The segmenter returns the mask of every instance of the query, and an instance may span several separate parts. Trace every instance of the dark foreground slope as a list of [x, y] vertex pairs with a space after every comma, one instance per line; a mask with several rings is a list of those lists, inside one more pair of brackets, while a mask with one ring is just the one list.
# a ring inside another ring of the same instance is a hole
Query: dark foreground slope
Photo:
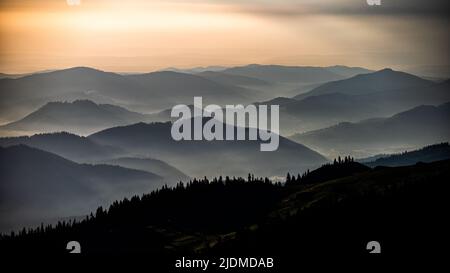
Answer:
[[299, 266], [310, 257], [346, 257], [347, 259], [369, 255], [365, 245], [373, 239], [381, 244], [383, 256], [433, 254], [443, 232], [443, 212], [449, 202], [443, 189], [450, 177], [450, 160], [431, 163], [423, 163], [405, 167], [366, 169], [356, 167], [358, 163], [346, 162], [334, 164], [348, 170], [341, 172], [333, 172], [337, 175], [347, 172], [348, 176], [336, 179], [329, 175], [329, 180], [304, 185], [301, 179], [286, 186], [250, 177], [246, 180], [225, 178], [212, 181], [195, 181], [186, 187], [179, 185], [173, 189], [165, 188], [147, 195], [115, 203], [106, 211], [98, 209], [96, 215], [80, 223], [73, 224], [61, 223], [55, 228], [45, 227], [13, 237], [2, 237], [1, 251], [24, 254], [24, 249], [32, 252], [38, 248], [42, 253], [64, 254], [67, 241], [76, 240], [81, 243], [84, 255], [106, 254], [110, 255], [131, 254], [136, 258], [143, 254], [143, 260], [153, 266], [160, 265], [173, 269], [175, 259], [187, 255], [193, 257], [273, 257], [277, 267]]
[[279, 255], [283, 257], [336, 257], [362, 257], [369, 254], [365, 245], [370, 241], [375, 240], [381, 244], [383, 256], [388, 257], [424, 256], [438, 253], [440, 243], [444, 234], [445, 211], [449, 204], [444, 188], [450, 177], [450, 161], [441, 161], [429, 164], [421, 163], [414, 166], [376, 169], [368, 172], [358, 173], [348, 177], [316, 184], [292, 193], [279, 204], [256, 230], [246, 230], [236, 235], [235, 239], [218, 246], [215, 253], [235, 253], [235, 255], [243, 255], [248, 253], [266, 255]]

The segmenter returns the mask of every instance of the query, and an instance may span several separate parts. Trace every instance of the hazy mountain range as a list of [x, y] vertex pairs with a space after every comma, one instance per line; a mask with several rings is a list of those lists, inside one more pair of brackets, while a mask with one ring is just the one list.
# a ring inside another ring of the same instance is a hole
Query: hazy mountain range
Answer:
[[[395, 114], [423, 104], [438, 105], [450, 101], [450, 81], [436, 82], [423, 79], [416, 76], [390, 69], [385, 69], [378, 71], [359, 75], [346, 79], [327, 83], [314, 88], [310, 91], [290, 98], [279, 96], [267, 101], [253, 103], [257, 105], [261, 104], [272, 105], [280, 105], [280, 126], [281, 134], [286, 135], [320, 129], [345, 121], [354, 122], [374, 117], [388, 117]], [[155, 115], [154, 120], [170, 120], [170, 108]]]
[[32, 136], [10, 137], [0, 138], [0, 146], [5, 147], [23, 144], [32, 147], [47, 151], [80, 163], [93, 162], [101, 160], [105, 160], [126, 155], [127, 153], [123, 150], [117, 147], [101, 145], [87, 138], [64, 132], [59, 133], [43, 134], [37, 134]]
[[263, 65], [253, 64], [244, 66], [228, 68], [219, 72], [229, 74], [254, 78], [272, 83], [270, 86], [259, 86], [258, 90], [265, 90], [271, 94], [270, 98], [278, 96], [291, 97], [310, 90], [322, 84], [330, 81], [348, 78], [360, 74], [368, 73], [373, 71], [363, 68], [356, 67], [338, 66], [322, 67], [300, 66]]
[[18, 121], [13, 122], [0, 127], [0, 132], [5, 131], [5, 132], [12, 131], [16, 134], [32, 134], [36, 132], [42, 133], [49, 132], [58, 132], [63, 131], [85, 135], [114, 126], [125, 125], [143, 121], [151, 121], [153, 116], [130, 111], [121, 107], [109, 104], [97, 104], [89, 100], [78, 100], [71, 102], [50, 102], [41, 107]]
[[225, 70], [228, 67], [222, 66], [206, 66], [202, 67], [184, 68], [169, 67], [161, 70], [162, 71], [170, 71], [182, 73], [188, 73], [192, 74], [204, 72], [209, 71], [213, 72], [217, 72]]
[[406, 72], [423, 77], [429, 77], [435, 79], [446, 79], [450, 78], [450, 65], [422, 65], [418, 66], [410, 66], [403, 69]]
[[252, 141], [248, 140], [238, 141], [175, 141], [171, 136], [171, 122], [165, 123], [142, 123], [126, 126], [110, 128], [91, 135], [88, 138], [100, 144], [114, 146], [144, 157], [151, 157], [163, 160], [174, 166], [178, 166], [188, 175], [194, 177], [228, 175], [245, 176], [249, 173], [259, 173], [266, 176], [282, 176], [289, 171], [294, 172], [302, 172], [309, 168], [315, 167], [327, 161], [326, 158], [304, 146], [280, 136], [278, 150], [271, 152], [260, 152], [260, 141]]
[[189, 177], [179, 170], [163, 161], [157, 159], [133, 157], [133, 154], [117, 147], [105, 145], [101, 145], [87, 138], [64, 132], [59, 133], [41, 134], [30, 136], [0, 138], [0, 146], [5, 147], [20, 145], [25, 145], [47, 151], [78, 163], [88, 163], [116, 165], [128, 168], [150, 172], [156, 174], [164, 179], [168, 184], [183, 180], [187, 180]]
[[79, 164], [68, 160], [54, 154], [23, 145], [0, 148], [0, 188], [2, 204], [0, 228], [3, 230], [14, 229], [33, 223], [38, 224], [46, 219], [67, 216], [75, 216], [88, 214], [95, 207], [108, 204], [115, 200], [161, 187], [164, 183], [162, 177], [152, 173], [115, 166]]
[[205, 100], [214, 103], [248, 103], [259, 97], [260, 92], [236, 86], [230, 86], [218, 83], [196, 75], [172, 72], [157, 72], [135, 75], [124, 75], [96, 70], [91, 68], [78, 67], [68, 69], [31, 75], [15, 79], [0, 79], [1, 98], [0, 103], [0, 112], [1, 120], [16, 120], [35, 110], [50, 101], [70, 101], [80, 99], [89, 99], [99, 103], [106, 103], [126, 107], [134, 111], [149, 112], [165, 109], [180, 103], [191, 103], [194, 96], [203, 96]]
[[[86, 100], [76, 100], [71, 103], [55, 102], [48, 103], [21, 119], [0, 127], [0, 132], [4, 135], [15, 135], [63, 131], [84, 135], [115, 126], [143, 122], [172, 120], [170, 116], [171, 107], [178, 103], [192, 104], [194, 94], [206, 97], [204, 104], [208, 104], [208, 98], [215, 98], [217, 104], [233, 98], [240, 103], [247, 104], [251, 97], [272, 97], [264, 102], [253, 102], [257, 104], [280, 104], [280, 125], [282, 134], [287, 135], [315, 130], [336, 124], [343, 121], [354, 122], [374, 117], [387, 117], [422, 104], [438, 105], [450, 101], [450, 81], [436, 82], [427, 80], [402, 72], [385, 69], [374, 72], [364, 69], [339, 66], [323, 68], [313, 67], [293, 67], [250, 65], [248, 66], [231, 68], [220, 71], [205, 71], [194, 74], [188, 74], [172, 72], [157, 72], [144, 74], [122, 75], [85, 68], [77, 68], [29, 76], [7, 82], [26, 86], [27, 82], [42, 81], [46, 84], [44, 93], [52, 93], [54, 88], [67, 82], [66, 78], [71, 77], [65, 92], [55, 92], [54, 97], [76, 96], [81, 94], [70, 90], [83, 88], [75, 85], [73, 77], [89, 79], [82, 84], [86, 86], [92, 84], [105, 91], [103, 97], [98, 97], [99, 92], [88, 92], [93, 101], [104, 100], [115, 101], [114, 97], [127, 95], [119, 90], [122, 86], [127, 92], [128, 100], [118, 104], [126, 104], [133, 109], [134, 101], [147, 105], [155, 103], [160, 107], [171, 105], [160, 112], [144, 114], [109, 104], [99, 104]], [[296, 80], [298, 84], [308, 84], [307, 77], [310, 73], [317, 75], [316, 79], [320, 80], [327, 75], [332, 79], [347, 76], [352, 77], [320, 84], [315, 88], [310, 85], [311, 91], [299, 94], [291, 98], [279, 96], [280, 85], [289, 86]], [[32, 101], [33, 96], [24, 94], [21, 100]], [[28, 88], [20, 87], [18, 93], [24, 92]], [[143, 91], [144, 86], [152, 91]], [[351, 76], [359, 72], [364, 74]], [[167, 101], [162, 104], [161, 99]], [[7, 100], [0, 102], [7, 104]]]
[[[0, 136], [17, 135], [21, 136], [0, 138], [1, 227], [14, 227], [56, 217], [83, 215], [97, 206], [157, 188], [166, 183], [170, 185], [196, 177], [259, 175], [279, 179], [289, 173], [302, 173], [316, 168], [338, 156], [351, 155], [357, 157], [379, 155], [367, 164], [371, 166], [392, 166], [446, 159], [449, 146], [430, 147], [423, 150], [399, 155], [385, 156], [380, 155], [409, 151], [432, 144], [450, 141], [450, 80], [438, 81], [425, 79], [392, 69], [373, 71], [364, 68], [343, 66], [313, 67], [269, 65], [249, 65], [237, 67], [208, 67], [137, 74], [113, 73], [82, 67], [17, 76], [0, 75], [0, 122], [4, 123], [0, 128]], [[260, 152], [261, 141], [174, 141], [171, 135], [170, 108], [180, 103], [192, 106], [194, 96], [203, 96], [203, 104], [259, 104], [280, 105], [280, 135], [278, 151]], [[367, 167], [354, 163], [344, 175], [354, 175], [353, 171], [368, 171]]]
[[277, 98], [273, 101], [264, 102], [265, 104], [280, 103], [280, 125], [282, 133], [289, 134], [319, 129], [345, 121], [353, 122], [374, 117], [387, 117], [423, 104], [438, 105], [450, 101], [450, 81], [437, 83], [425, 80], [409, 74], [388, 69], [357, 76], [345, 80], [332, 82], [322, 85], [306, 93], [301, 94], [291, 99], [287, 98]]
[[145, 171], [147, 172], [154, 173], [162, 177], [167, 184], [173, 184], [180, 181], [188, 181], [190, 178], [180, 170], [170, 165], [163, 161], [155, 159], [150, 158], [128, 157], [121, 157], [102, 161], [104, 164], [121, 166], [127, 168]]
[[273, 85], [269, 82], [268, 81], [256, 78], [235, 74], [229, 74], [225, 72], [209, 71], [205, 71], [196, 74], [196, 75], [224, 84], [229, 85], [233, 85], [245, 87], [256, 87], [254, 88], [263, 87], [268, 87]]
[[368, 161], [363, 159], [365, 165], [372, 167], [383, 166], [387, 166], [391, 167], [412, 165], [418, 163], [418, 162], [427, 163], [443, 160], [447, 160], [450, 159], [450, 146], [448, 142], [439, 144], [430, 145], [420, 149], [411, 151], [406, 151], [401, 153], [381, 156], [376, 159], [372, 161]]
[[261, 65], [254, 64], [245, 66], [229, 68], [221, 71], [225, 73], [250, 77], [272, 82], [285, 83], [311, 83], [326, 82], [345, 78], [359, 74], [371, 72], [369, 70], [357, 67], [355, 68], [342, 66], [324, 67], [292, 66], [270, 65]]
[[102, 71], [86, 67], [78, 67], [54, 71], [37, 73], [17, 78], [0, 78], [0, 122], [9, 122], [17, 120], [34, 111], [49, 101], [71, 101], [79, 99], [89, 99], [97, 103], [110, 104], [125, 107], [131, 110], [145, 113], [159, 111], [181, 103], [191, 104], [193, 96], [203, 96], [206, 102], [218, 104], [235, 103], [249, 103], [263, 99], [270, 99], [276, 96], [285, 96], [296, 95], [291, 91], [313, 83], [322, 83], [332, 80], [337, 80], [369, 71], [361, 68], [352, 68], [341, 66], [324, 68], [318, 67], [293, 67], [262, 65], [251, 65], [242, 67], [228, 68], [221, 71], [214, 70], [210, 71], [202, 70], [197, 71], [198, 74], [163, 71], [141, 74], [120, 74]]
[[391, 69], [384, 69], [371, 73], [357, 75], [348, 79], [329, 82], [318, 87], [309, 92], [295, 96], [294, 99], [300, 100], [301, 99], [312, 96], [316, 96], [326, 94], [338, 93], [348, 95], [363, 95], [409, 88], [420, 88], [427, 87], [433, 84], [433, 83], [413, 75], [398, 71], [395, 71]]
[[384, 153], [397, 152], [422, 147], [433, 143], [446, 142], [450, 140], [450, 128], [448, 125], [450, 114], [450, 102], [439, 106], [419, 106], [407, 111], [392, 116], [388, 118], [374, 118], [354, 123], [346, 122], [340, 123], [334, 126], [301, 134], [294, 135], [290, 138], [330, 156], [334, 156], [340, 154], [349, 154], [358, 157]]
[[[165, 184], [171, 185], [189, 179], [188, 175], [200, 177], [217, 175], [230, 176], [259, 172], [272, 176], [283, 176], [287, 172], [303, 172], [327, 162], [326, 158], [300, 144], [281, 138], [279, 150], [272, 153], [260, 152], [259, 141], [220, 141], [216, 142], [198, 141], [175, 142], [170, 135], [171, 123], [138, 124], [111, 128], [92, 135], [86, 138], [67, 133], [40, 134], [29, 137], [0, 138], [0, 173], [2, 201], [2, 219], [0, 226], [2, 230], [16, 229], [22, 226], [28, 226], [59, 217], [82, 215], [100, 205], [106, 205], [114, 200], [155, 189]], [[92, 162], [98, 165], [84, 164], [81, 162]], [[181, 170], [173, 166], [181, 166]]]

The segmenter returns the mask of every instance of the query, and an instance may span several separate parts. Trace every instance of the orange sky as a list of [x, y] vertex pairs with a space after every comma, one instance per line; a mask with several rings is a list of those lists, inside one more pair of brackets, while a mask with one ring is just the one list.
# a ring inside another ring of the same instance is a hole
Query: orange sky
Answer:
[[[89, 66], [110, 71], [150, 71], [168, 67], [187, 67], [213, 65], [236, 65], [252, 63], [271, 63], [297, 65], [329, 65], [340, 64], [378, 68], [389, 66], [394, 67], [409, 65], [448, 64], [448, 19], [443, 19], [433, 14], [418, 16], [414, 14], [368, 14], [357, 9], [366, 9], [364, 1], [344, 0], [340, 1], [316, 0], [295, 1], [291, 0], [267, 1], [244, 0], [240, 1], [200, 0], [183, 1], [103, 0], [82, 0], [81, 5], [71, 6], [64, 0], [16, 0], [0, 2], [0, 73], [19, 73], [76, 66]], [[341, 12], [345, 7], [351, 12]]]

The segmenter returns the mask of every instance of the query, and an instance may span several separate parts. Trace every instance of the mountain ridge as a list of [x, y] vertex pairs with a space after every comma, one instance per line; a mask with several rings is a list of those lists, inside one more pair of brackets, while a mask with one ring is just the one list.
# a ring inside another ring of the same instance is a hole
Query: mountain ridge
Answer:
[[101, 145], [85, 137], [66, 132], [61, 132], [57, 133], [50, 133], [36, 134], [31, 136], [9, 137], [0, 138], [0, 146], [6, 147], [23, 144], [35, 148], [56, 154], [70, 160], [81, 163], [91, 162], [99, 160], [121, 156], [125, 155], [126, 152], [116, 147]]
[[[293, 135], [290, 138], [305, 144], [316, 149], [321, 152], [330, 156], [333, 154], [350, 154], [358, 157], [362, 152], [362, 156], [367, 156], [389, 152], [383, 149], [383, 147], [388, 148], [404, 149], [419, 148], [432, 143], [447, 142], [450, 138], [450, 131], [448, 128], [448, 118], [450, 115], [450, 103], [446, 103], [438, 106], [425, 105], [419, 106], [397, 114], [387, 118], [373, 118], [354, 123], [348, 122], [343, 122], [333, 126], [300, 134]], [[372, 152], [364, 154], [364, 150]]]
[[150, 120], [152, 116], [130, 111], [122, 107], [109, 104], [97, 104], [90, 100], [75, 100], [71, 102], [64, 101], [62, 102], [58, 101], [48, 102], [35, 111], [16, 121], [0, 126], [0, 130], [24, 131], [24, 133], [37, 131], [41, 133], [64, 131], [75, 133], [87, 134], [116, 125], [123, 125], [143, 121]]
[[380, 157], [375, 160], [362, 163], [370, 167], [385, 166], [391, 167], [404, 166], [416, 164], [420, 162], [427, 163], [444, 160], [450, 159], [450, 146], [448, 142], [437, 144], [427, 146], [417, 150], [408, 151], [398, 154], [385, 155]]
[[43, 219], [74, 215], [83, 215], [101, 205], [106, 205], [118, 198], [139, 194], [147, 190], [155, 189], [164, 185], [161, 177], [152, 173], [115, 166], [103, 165], [79, 164], [52, 153], [23, 145], [17, 145], [4, 148], [0, 146], [0, 173], [2, 200], [2, 208], [0, 226], [3, 230], [15, 226], [22, 226], [24, 222], [35, 221], [39, 224]]
[[294, 99], [300, 100], [309, 96], [333, 93], [340, 93], [350, 95], [358, 95], [372, 93], [382, 91], [387, 91], [414, 87], [414, 88], [431, 86], [432, 82], [404, 72], [399, 71], [395, 71], [389, 68], [386, 68], [381, 70], [370, 73], [357, 75], [347, 79], [328, 82], [306, 93], [295, 96]]
[[[139, 123], [127, 126], [121, 126], [107, 129], [88, 136], [91, 139], [100, 144], [116, 146], [144, 156], [148, 154], [165, 161], [174, 166], [184, 166], [183, 170], [191, 177], [213, 176], [222, 174], [237, 175], [245, 175], [250, 171], [254, 172], [259, 171], [269, 176], [276, 175], [283, 175], [290, 170], [299, 172], [328, 161], [325, 157], [307, 147], [280, 136], [278, 150], [271, 152], [260, 152], [260, 141], [182, 141], [174, 141], [171, 136], [171, 122], [159, 123]], [[211, 153], [212, 149], [216, 152]]]

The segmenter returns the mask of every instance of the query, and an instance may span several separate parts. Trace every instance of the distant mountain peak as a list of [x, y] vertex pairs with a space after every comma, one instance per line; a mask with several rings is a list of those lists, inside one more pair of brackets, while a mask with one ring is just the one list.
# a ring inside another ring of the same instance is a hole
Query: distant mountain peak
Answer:
[[149, 119], [147, 115], [136, 112], [129, 111], [128, 109], [119, 106], [108, 104], [98, 104], [93, 101], [86, 99], [81, 100], [67, 101], [58, 101], [48, 102], [35, 111], [21, 119], [0, 127], [6, 130], [17, 130], [27, 132], [50, 132], [67, 131], [80, 134], [89, 134], [110, 127], [122, 125], [131, 124]]
[[70, 104], [87, 105], [98, 105], [98, 104], [91, 100], [85, 99], [75, 99], [77, 100], [69, 101], [51, 101], [45, 104], [48, 105], [58, 105], [62, 104], [62, 105], [66, 104]]
[[100, 70], [95, 68], [84, 66], [77, 66], [73, 67], [65, 69], [63, 69], [67, 71], [70, 70], [74, 70], [72, 71], [81, 70], [97, 71], [102, 71]]
[[91, 100], [85, 99], [77, 99], [72, 102], [72, 104], [79, 105], [86, 105], [97, 106], [100, 105]]
[[431, 86], [432, 82], [404, 72], [394, 70], [390, 68], [387, 68], [373, 72], [361, 74], [345, 79], [329, 82], [319, 86], [308, 92], [297, 95], [294, 98], [298, 100], [303, 99], [310, 96], [327, 94], [332, 93], [340, 93], [350, 95], [357, 95], [396, 90], [413, 88], [416, 89]]
[[76, 99], [78, 100], [70, 101], [52, 101], [47, 103], [41, 107], [36, 111], [39, 111], [46, 110], [50, 108], [63, 107], [69, 106], [76, 107], [82, 107], [97, 108], [101, 106], [101, 105], [96, 103], [93, 101], [86, 99]]
[[37, 75], [44, 76], [48, 74], [52, 75], [59, 74], [68, 74], [66, 73], [72, 74], [72, 73], [76, 74], [89, 75], [93, 73], [103, 73], [107, 74], [108, 73], [113, 73], [111, 72], [107, 72], [94, 68], [83, 66], [79, 66], [75, 67], [72, 67], [59, 70], [52, 71], [36, 74], [32, 74], [29, 76], [35, 76]]

